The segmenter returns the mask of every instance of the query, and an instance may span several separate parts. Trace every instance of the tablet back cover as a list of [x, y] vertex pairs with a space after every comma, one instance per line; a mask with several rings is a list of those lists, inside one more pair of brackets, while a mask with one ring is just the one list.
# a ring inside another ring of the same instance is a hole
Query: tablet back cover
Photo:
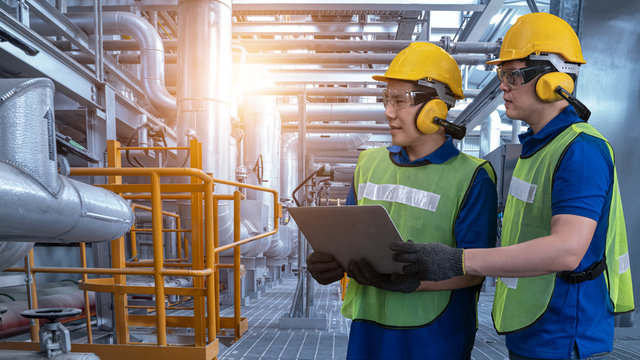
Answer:
[[403, 263], [399, 263], [392, 260], [392, 252], [389, 248], [389, 244], [394, 241], [403, 241], [385, 208], [379, 205], [368, 205], [366, 206], [330, 206], [289, 208], [290, 213], [307, 240], [315, 251], [331, 253], [345, 268], [350, 259], [367, 259], [378, 272], [385, 273], [402, 272]]

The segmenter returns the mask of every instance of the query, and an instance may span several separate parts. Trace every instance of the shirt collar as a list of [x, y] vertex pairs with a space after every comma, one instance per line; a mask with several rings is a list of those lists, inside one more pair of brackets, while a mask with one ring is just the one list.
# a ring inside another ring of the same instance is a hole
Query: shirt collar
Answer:
[[451, 136], [446, 135], [446, 140], [440, 147], [430, 154], [410, 162], [409, 156], [408, 156], [404, 147], [393, 145], [387, 148], [395, 162], [402, 165], [418, 165], [432, 163], [441, 164], [458, 155], [460, 151], [454, 146]]
[[570, 105], [569, 105], [548, 123], [538, 132], [534, 134], [530, 127], [525, 133], [519, 135], [519, 138], [522, 145], [522, 156], [528, 156], [532, 154], [549, 142], [568, 127], [574, 123], [582, 121], [578, 116], [574, 108]]

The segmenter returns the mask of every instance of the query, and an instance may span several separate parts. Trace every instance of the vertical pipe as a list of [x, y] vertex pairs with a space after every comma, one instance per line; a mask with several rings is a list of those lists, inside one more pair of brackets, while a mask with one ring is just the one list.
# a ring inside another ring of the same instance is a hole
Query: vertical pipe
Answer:
[[183, 232], [179, 230], [183, 230], [182, 229], [180, 219], [178, 216], [176, 219], [176, 227], [179, 231], [176, 236], [177, 245], [176, 243], [177, 252], [177, 256], [176, 256], [179, 261], [177, 262], [181, 263], [183, 262], [182, 253], [182, 244]]
[[[307, 120], [306, 105], [306, 91], [301, 94], [299, 94], [297, 99], [298, 103], [298, 180], [306, 179], [305, 166], [306, 144], [306, 124]], [[305, 287], [306, 261], [305, 257], [306, 249], [306, 241], [303, 241], [303, 235], [299, 230], [298, 237], [298, 273], [299, 279], [298, 284], [301, 296], [300, 299], [302, 303], [298, 303], [299, 309], [301, 312], [306, 307], [304, 303], [306, 299], [305, 294]], [[300, 197], [302, 200], [301, 206], [306, 206], [306, 187], [303, 186]]]
[[[231, 6], [231, 0], [178, 0], [178, 22], [178, 83], [177, 90], [178, 112], [178, 129], [179, 143], [183, 144], [187, 141], [184, 135], [192, 129], [203, 144], [203, 170], [208, 173], [213, 173], [217, 179], [234, 180], [230, 156], [231, 119], [230, 110], [232, 91], [231, 87], [232, 81]], [[230, 188], [225, 186], [223, 190], [230, 191]]]
[[[205, 260], [206, 262], [205, 267], [208, 269], [213, 269], [215, 257], [214, 250], [214, 227], [213, 220], [214, 216], [213, 205], [213, 183], [209, 181], [205, 183]], [[206, 288], [205, 286], [207, 301], [207, 316], [208, 338], [208, 343], [214, 342], [217, 332], [216, 321], [216, 304], [215, 293], [217, 285], [215, 282], [215, 275], [213, 273], [206, 277]]]
[[[240, 256], [240, 246], [236, 246], [234, 249], [234, 336], [235, 340], [240, 340], [240, 325], [241, 315], [240, 311], [241, 303], [241, 278], [240, 273], [241, 269]], [[234, 191], [234, 242], [240, 242], [241, 229], [240, 226], [241, 215], [240, 208], [241, 192], [237, 191]]]
[[[93, 343], [92, 335], [91, 320], [91, 311], [90, 307], [88, 291], [87, 290], [83, 290], [85, 306], [85, 313], [87, 332], [87, 339], [89, 344]], [[87, 268], [86, 247], [83, 241], [80, 245], [81, 264], [82, 268]], [[86, 283], [88, 279], [87, 273], [82, 273], [82, 279], [83, 283]]]
[[157, 173], [151, 173], [152, 218], [153, 238], [154, 268], [155, 292], [156, 316], [157, 340], [157, 344], [162, 346], [166, 345], [166, 324], [164, 280], [161, 271], [163, 267], [163, 243], [162, 220], [162, 206], [160, 180]]
[[94, 31], [95, 43], [95, 74], [98, 81], [102, 82], [104, 77], [103, 49], [103, 23], [102, 0], [94, 0], [94, 17], [95, 27]]

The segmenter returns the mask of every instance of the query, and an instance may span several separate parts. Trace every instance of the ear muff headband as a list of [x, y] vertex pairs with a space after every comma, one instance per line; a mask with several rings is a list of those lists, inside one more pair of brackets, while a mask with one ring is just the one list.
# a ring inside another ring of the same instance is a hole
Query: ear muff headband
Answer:
[[569, 74], [560, 72], [552, 72], [545, 74], [539, 78], [536, 84], [536, 93], [541, 100], [545, 102], [556, 102], [564, 99], [555, 91], [559, 85], [569, 93], [572, 93], [574, 89], [574, 82]]
[[426, 134], [431, 134], [436, 132], [441, 127], [434, 122], [435, 117], [442, 119], [446, 119], [448, 108], [445, 102], [439, 99], [432, 99], [422, 105], [416, 116], [416, 126], [421, 133]]

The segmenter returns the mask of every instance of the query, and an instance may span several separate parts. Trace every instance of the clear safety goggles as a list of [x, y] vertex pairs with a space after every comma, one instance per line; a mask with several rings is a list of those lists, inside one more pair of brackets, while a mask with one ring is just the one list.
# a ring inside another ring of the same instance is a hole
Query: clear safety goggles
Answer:
[[432, 99], [437, 97], [437, 95], [431, 92], [427, 92], [404, 90], [399, 90], [385, 89], [382, 94], [382, 98], [385, 109], [389, 106], [393, 106], [396, 110], [400, 110], [424, 103]]
[[508, 70], [503, 69], [499, 67], [496, 69], [499, 80], [506, 83], [512, 87], [517, 87], [525, 84], [529, 82], [539, 75], [546, 73], [552, 70], [550, 66], [535, 66], [520, 69]]

